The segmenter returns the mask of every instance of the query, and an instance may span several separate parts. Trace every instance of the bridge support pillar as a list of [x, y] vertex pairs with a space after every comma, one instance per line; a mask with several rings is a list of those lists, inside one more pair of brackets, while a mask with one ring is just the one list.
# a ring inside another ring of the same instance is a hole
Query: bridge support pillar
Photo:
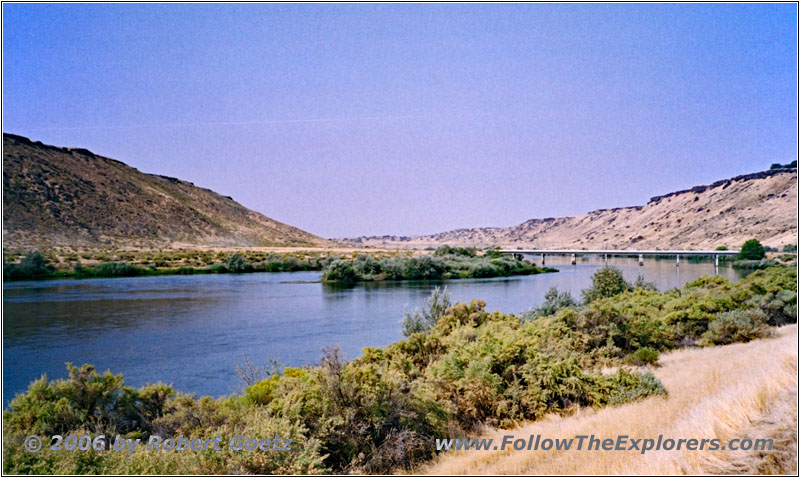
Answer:
[[541, 261], [543, 267], [545, 264], [545, 255], [543, 252], [541, 255]]
[[605, 264], [607, 267], [608, 263], [608, 254], [604, 254]]
[[644, 265], [643, 260], [643, 255], [641, 254], [639, 254], [639, 266], [643, 266]]
[[573, 253], [571, 256], [571, 265], [576, 265], [576, 254]]
[[677, 255], [676, 253], [676, 267], [679, 267], [680, 263], [680, 255]]
[[717, 255], [714, 256], [715, 260], [715, 268], [717, 268], [719, 263], [719, 256]]

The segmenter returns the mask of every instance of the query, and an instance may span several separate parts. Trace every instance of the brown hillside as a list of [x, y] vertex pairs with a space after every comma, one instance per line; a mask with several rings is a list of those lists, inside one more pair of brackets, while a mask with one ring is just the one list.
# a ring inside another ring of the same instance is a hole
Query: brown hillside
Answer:
[[430, 235], [414, 237], [393, 236], [365, 237], [344, 240], [349, 243], [362, 246], [399, 247], [421, 247], [443, 245], [523, 247], [552, 249], [561, 248], [665, 249], [669, 248], [688, 249], [714, 248], [723, 245], [736, 249], [747, 239], [756, 238], [766, 245], [777, 247], [797, 243], [797, 169], [779, 169], [741, 176], [690, 189], [652, 198], [647, 205], [594, 211], [584, 215], [558, 218], [532, 219], [513, 227], [476, 228], [462, 229]]
[[143, 173], [119, 161], [100, 156], [83, 149], [54, 147], [19, 136], [3, 133], [3, 246], [8, 249], [43, 248], [56, 246], [89, 247], [119, 245], [125, 246], [162, 247], [175, 242], [212, 246], [325, 245], [329, 242], [291, 226], [276, 221], [246, 208], [230, 198], [175, 178]]

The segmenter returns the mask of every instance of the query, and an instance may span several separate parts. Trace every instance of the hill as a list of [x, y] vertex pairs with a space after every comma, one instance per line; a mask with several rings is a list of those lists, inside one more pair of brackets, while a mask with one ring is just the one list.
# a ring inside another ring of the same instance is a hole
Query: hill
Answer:
[[654, 197], [645, 206], [638, 206], [595, 210], [584, 215], [557, 218], [532, 219], [515, 226], [459, 229], [436, 234], [412, 237], [400, 236], [376, 236], [342, 239], [347, 243], [360, 246], [417, 248], [447, 244], [457, 246], [489, 246], [542, 248], [687, 249], [713, 248], [724, 245], [736, 249], [746, 240], [755, 237], [767, 246], [778, 247], [797, 242], [797, 169], [780, 168], [736, 177], [689, 189]]
[[328, 241], [250, 210], [228, 197], [179, 179], [141, 172], [119, 161], [101, 156], [84, 149], [55, 147], [32, 141], [24, 137], [3, 133], [3, 247], [7, 249], [43, 248], [65, 246], [78, 248], [115, 246], [162, 247], [177, 243], [210, 246], [327, 245]]

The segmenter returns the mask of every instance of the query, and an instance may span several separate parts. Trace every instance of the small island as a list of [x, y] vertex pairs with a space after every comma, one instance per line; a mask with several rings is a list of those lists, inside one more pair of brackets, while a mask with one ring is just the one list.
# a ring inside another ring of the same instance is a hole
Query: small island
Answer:
[[500, 277], [518, 275], [529, 275], [550, 272], [558, 272], [555, 268], [539, 267], [517, 255], [511, 256], [502, 254], [495, 249], [491, 248], [480, 251], [474, 248], [456, 248], [445, 245], [436, 249], [433, 254], [419, 257], [407, 257], [389, 258], [378, 261], [365, 254], [358, 255], [354, 261], [335, 260], [324, 267], [321, 281], [342, 285], [349, 285], [358, 282], [369, 282], [391, 280], [433, 280]]

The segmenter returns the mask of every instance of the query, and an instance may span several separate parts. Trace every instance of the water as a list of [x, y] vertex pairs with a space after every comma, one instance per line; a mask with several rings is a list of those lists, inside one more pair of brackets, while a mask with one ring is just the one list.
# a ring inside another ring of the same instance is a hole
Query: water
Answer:
[[[541, 303], [546, 291], [553, 285], [576, 296], [591, 283], [591, 275], [604, 264], [598, 259], [585, 260], [572, 267], [567, 257], [548, 257], [548, 265], [560, 269], [557, 273], [504, 278], [436, 282], [422, 281], [362, 284], [352, 288], [334, 288], [317, 283], [319, 272], [269, 273], [18, 282], [3, 284], [3, 405], [44, 373], [51, 379], [66, 377], [65, 362], [92, 363], [99, 369], [124, 374], [126, 384], [138, 386], [158, 381], [172, 383], [178, 390], [217, 397], [242, 390], [235, 367], [247, 357], [260, 366], [274, 359], [286, 365], [299, 366], [317, 362], [324, 346], [339, 345], [347, 358], [357, 357], [364, 346], [384, 346], [402, 338], [401, 321], [404, 309], [422, 305], [434, 287], [445, 283], [454, 302], [478, 298], [486, 301], [488, 311], [519, 313]], [[702, 275], [714, 274], [714, 263], [682, 263], [677, 269], [673, 260], [647, 260], [642, 268], [635, 259], [615, 258], [608, 262], [621, 268], [631, 282], [639, 273], [663, 290], [682, 285]], [[718, 274], [735, 281], [740, 274], [729, 267], [720, 267]]]

